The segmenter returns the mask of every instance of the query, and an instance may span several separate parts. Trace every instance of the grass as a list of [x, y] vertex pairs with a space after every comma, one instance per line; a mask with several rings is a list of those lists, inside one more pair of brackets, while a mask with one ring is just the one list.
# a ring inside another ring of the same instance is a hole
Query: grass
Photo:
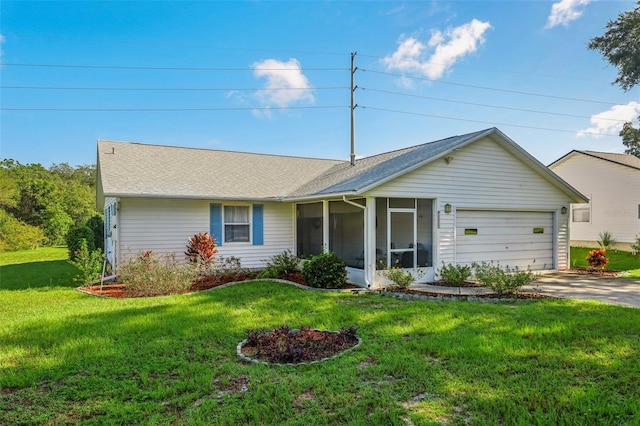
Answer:
[[[64, 287], [0, 291], [0, 424], [176, 424], [180, 425], [239, 424], [329, 425], [338, 424], [449, 424], [558, 424], [562, 425], [635, 424], [640, 416], [640, 310], [591, 302], [560, 300], [505, 303], [439, 302], [401, 300], [372, 294], [326, 293], [307, 291], [279, 283], [257, 282], [189, 295], [136, 299], [106, 299], [86, 295]], [[238, 360], [234, 350], [248, 328], [274, 328], [285, 323], [335, 330], [356, 324], [364, 343], [356, 350], [328, 362], [310, 366], [284, 367], [244, 364]]]
[[0, 253], [0, 290], [19, 290], [31, 288], [74, 287], [78, 286], [72, 279], [81, 272], [68, 261], [68, 253], [66, 247], [45, 247], [34, 250]]
[[[608, 250], [606, 256], [611, 260], [607, 266], [607, 270], [625, 271], [629, 274], [624, 276], [627, 278], [640, 279], [640, 256], [634, 256], [629, 252], [617, 250]], [[593, 248], [577, 247], [571, 247], [571, 267], [587, 267], [588, 265], [585, 259], [589, 251], [593, 250]]]

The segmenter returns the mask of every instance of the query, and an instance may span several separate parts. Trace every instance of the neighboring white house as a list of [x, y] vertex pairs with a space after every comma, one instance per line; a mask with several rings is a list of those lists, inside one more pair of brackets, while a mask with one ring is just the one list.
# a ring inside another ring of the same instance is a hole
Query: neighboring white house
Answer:
[[568, 268], [568, 208], [571, 203], [584, 203], [587, 199], [498, 130], [493, 128], [356, 160], [354, 166], [348, 161], [317, 159], [152, 145], [99, 140], [97, 152], [97, 203], [105, 212], [106, 253], [114, 267], [123, 259], [145, 249], [182, 258], [188, 237], [199, 231], [210, 231], [218, 241], [220, 255], [239, 257], [245, 267], [260, 268], [273, 255], [289, 250], [302, 257], [320, 253], [323, 245], [347, 262], [350, 281], [363, 286], [376, 287], [382, 284], [380, 268], [396, 264], [408, 268], [420, 268], [424, 273], [422, 281], [433, 281], [441, 264], [467, 264], [474, 261], [498, 261], [503, 265], [549, 269]]
[[589, 203], [572, 204], [570, 232], [572, 245], [577, 246], [596, 247], [600, 232], [609, 231], [620, 244], [618, 247], [628, 249], [640, 233], [640, 159], [632, 155], [574, 150], [552, 163], [549, 168], [574, 187], [589, 198]]

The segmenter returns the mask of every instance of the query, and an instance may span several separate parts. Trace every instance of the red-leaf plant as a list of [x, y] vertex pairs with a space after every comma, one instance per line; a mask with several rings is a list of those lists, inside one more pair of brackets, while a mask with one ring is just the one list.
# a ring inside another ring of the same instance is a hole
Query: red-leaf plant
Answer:
[[590, 267], [594, 268], [598, 268], [604, 270], [609, 262], [609, 258], [606, 258], [606, 249], [597, 249], [590, 251], [585, 259], [588, 263]]
[[200, 232], [188, 238], [185, 255], [188, 261], [202, 270], [206, 270], [214, 261], [215, 255], [218, 251], [216, 247], [216, 242], [213, 236], [206, 232]]

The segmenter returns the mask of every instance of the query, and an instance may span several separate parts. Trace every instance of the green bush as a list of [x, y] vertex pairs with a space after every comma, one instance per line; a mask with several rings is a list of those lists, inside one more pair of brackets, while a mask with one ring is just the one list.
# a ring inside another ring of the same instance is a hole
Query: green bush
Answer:
[[347, 274], [345, 262], [332, 252], [328, 251], [324, 251], [319, 255], [313, 256], [309, 259], [303, 262], [302, 272], [302, 276], [306, 283], [310, 286], [318, 288], [342, 288], [346, 286], [347, 282]]
[[442, 261], [442, 266], [439, 272], [440, 277], [448, 284], [454, 286], [462, 286], [470, 277], [472, 273], [472, 269], [471, 266], [463, 265], [446, 264]]
[[267, 261], [266, 267], [262, 270], [258, 276], [258, 278], [282, 278], [286, 276], [300, 271], [300, 259], [293, 255], [290, 250], [286, 250], [281, 253], [273, 256]]
[[70, 229], [66, 237], [66, 242], [69, 254], [69, 259], [74, 261], [81, 248], [81, 243], [83, 240], [86, 241], [87, 247], [90, 252], [95, 251], [94, 238], [94, 233], [89, 227], [85, 226], [81, 226]]
[[189, 290], [197, 274], [196, 269], [187, 264], [180, 264], [171, 256], [160, 260], [153, 251], [145, 251], [139, 253], [136, 257], [125, 262], [118, 267], [119, 281], [126, 284], [126, 290], [129, 295], [135, 297], [144, 297], [183, 293]]
[[45, 238], [44, 232], [40, 228], [29, 225], [15, 218], [4, 210], [0, 208], [0, 252], [26, 250], [36, 249], [41, 245]]
[[88, 219], [85, 225], [92, 230], [93, 234], [94, 248], [104, 250], [104, 221], [100, 215], [95, 215]]
[[473, 263], [474, 276], [479, 281], [493, 290], [499, 296], [518, 292], [522, 287], [536, 280], [537, 276], [528, 267], [526, 271], [520, 271], [517, 267], [512, 269], [508, 267], [502, 268], [499, 264], [492, 262]]
[[70, 262], [81, 271], [81, 275], [76, 276], [74, 280], [83, 284], [84, 285], [89, 285], [97, 282], [100, 278], [103, 265], [103, 259], [102, 250], [100, 249], [89, 251], [86, 239], [80, 239], [80, 249], [75, 254], [75, 259]]
[[402, 289], [409, 287], [413, 282], [417, 280], [423, 275], [422, 271], [418, 270], [415, 274], [410, 271], [412, 270], [401, 268], [395, 267], [391, 267], [383, 272], [384, 277], [389, 280], [393, 282], [395, 287], [398, 287]]

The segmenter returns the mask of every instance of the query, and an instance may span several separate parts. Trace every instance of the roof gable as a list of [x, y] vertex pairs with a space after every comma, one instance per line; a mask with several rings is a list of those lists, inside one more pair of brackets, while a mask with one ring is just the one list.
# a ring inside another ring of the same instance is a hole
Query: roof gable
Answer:
[[605, 161], [638, 170], [640, 170], [640, 158], [630, 154], [609, 153], [585, 150], [584, 151], [578, 150], [574, 150], [550, 164], [549, 167], [552, 168], [557, 166], [563, 162], [574, 156], [581, 155], [600, 160]]

